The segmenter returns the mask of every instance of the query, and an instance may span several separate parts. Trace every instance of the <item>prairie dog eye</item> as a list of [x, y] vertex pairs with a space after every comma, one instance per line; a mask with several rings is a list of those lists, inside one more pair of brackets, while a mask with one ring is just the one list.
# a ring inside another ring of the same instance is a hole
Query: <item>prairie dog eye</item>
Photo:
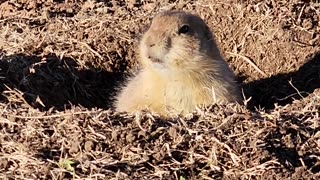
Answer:
[[178, 34], [185, 34], [189, 32], [190, 28], [188, 25], [184, 25], [179, 29]]

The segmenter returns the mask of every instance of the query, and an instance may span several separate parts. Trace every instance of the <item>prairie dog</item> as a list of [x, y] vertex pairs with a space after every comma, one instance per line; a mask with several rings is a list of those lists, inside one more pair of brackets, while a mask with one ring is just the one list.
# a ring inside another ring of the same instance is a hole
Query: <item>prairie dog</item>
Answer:
[[235, 81], [235, 77], [232, 71], [222, 57], [209, 28], [203, 20], [199, 17], [183, 11], [167, 11], [157, 14], [153, 19], [151, 25], [142, 37], [139, 46], [139, 51], [141, 68], [137, 75], [128, 81], [116, 98], [115, 106], [117, 111], [136, 112], [141, 110], [148, 109], [162, 115], [169, 115], [170, 113], [185, 114], [193, 111], [197, 105], [209, 105], [215, 103], [241, 102], [242, 99], [239, 87]]

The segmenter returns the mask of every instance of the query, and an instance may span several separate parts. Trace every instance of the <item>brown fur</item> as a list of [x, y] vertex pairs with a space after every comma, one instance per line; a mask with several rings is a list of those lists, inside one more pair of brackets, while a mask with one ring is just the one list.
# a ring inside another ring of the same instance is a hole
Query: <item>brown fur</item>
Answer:
[[[233, 73], [220, 54], [219, 50], [208, 27], [200, 17], [181, 11], [166, 11], [155, 16], [149, 29], [143, 36], [139, 48], [142, 68], [138, 74], [129, 81], [118, 95], [115, 106], [118, 111], [136, 112], [145, 109], [149, 109], [163, 115], [167, 115], [170, 113], [187, 113], [193, 111], [197, 105], [209, 105], [213, 103], [218, 103], [241, 102], [242, 100], [239, 88], [236, 83]], [[188, 25], [189, 31], [185, 33], [179, 33], [179, 29], [184, 25]]]

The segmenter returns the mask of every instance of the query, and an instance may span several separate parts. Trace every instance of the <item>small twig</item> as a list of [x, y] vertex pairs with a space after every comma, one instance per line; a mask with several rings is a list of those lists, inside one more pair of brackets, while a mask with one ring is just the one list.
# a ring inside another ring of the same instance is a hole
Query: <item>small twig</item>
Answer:
[[246, 98], [245, 94], [243, 89], [241, 89], [243, 99], [243, 103], [246, 108], [248, 106], [248, 102], [252, 99], [252, 97]]
[[246, 61], [255, 69], [261, 74], [265, 77], [267, 77], [267, 74], [263, 72], [260, 68], [256, 66], [254, 62], [253, 62], [247, 57], [236, 53], [230, 52], [226, 52], [233, 56], [235, 56], [240, 57]]
[[84, 46], [97, 56], [102, 60], [103, 60], [103, 58], [98, 52], [93, 49], [86, 43], [73, 39], [74, 41], [78, 43], [83, 45]]
[[302, 7], [300, 12], [298, 16], [298, 21], [301, 22], [301, 17], [303, 12], [305, 8], [305, 4], [304, 3], [303, 7]]
[[141, 114], [140, 113], [136, 113], [136, 115], [134, 119], [136, 123], [141, 130], [145, 132], [148, 131], [146, 129], [142, 127], [140, 121], [141, 123]]
[[217, 103], [217, 100], [214, 88], [212, 85], [211, 89], [213, 102], [216, 103]]
[[106, 136], [103, 135], [99, 133], [95, 132], [95, 130], [89, 125], [88, 124], [88, 128], [91, 132], [93, 134], [105, 140], [106, 138], [107, 140]]
[[8, 86], [5, 84], [4, 85], [8, 90], [3, 91], [4, 95], [6, 93], [11, 93], [9, 92], [13, 93], [22, 101], [30, 108], [33, 109], [33, 107], [27, 102], [23, 96], [23, 92], [19, 91], [21, 90], [15, 89], [17, 88], [12, 89]]
[[289, 82], [289, 83], [295, 90], [301, 98], [304, 98], [301, 94], [299, 90], [292, 84], [292, 80], [287, 81]]
[[238, 163], [241, 161], [239, 157], [231, 151], [234, 151], [226, 144], [218, 140], [217, 138], [213, 137], [212, 136], [212, 140], [222, 146], [227, 149], [232, 160], [235, 165], [237, 166], [241, 165]]

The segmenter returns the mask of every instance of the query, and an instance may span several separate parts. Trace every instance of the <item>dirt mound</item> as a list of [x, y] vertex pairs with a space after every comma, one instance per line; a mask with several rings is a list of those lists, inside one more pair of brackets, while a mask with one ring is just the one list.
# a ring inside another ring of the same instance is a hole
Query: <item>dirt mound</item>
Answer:
[[[320, 4], [312, 1], [214, 1], [205, 0], [191, 1], [135, 1], [131, 0], [111, 1], [42, 1], [38, 0], [26, 1], [0, 1], [0, 155], [0, 178], [8, 179], [180, 179], [318, 179], [320, 175], [320, 137], [319, 128], [320, 92]], [[242, 84], [244, 94], [249, 100], [246, 106], [231, 104], [224, 106], [213, 105], [190, 114], [186, 117], [173, 117], [165, 119], [149, 112], [143, 112], [134, 116], [112, 111], [111, 105], [118, 86], [140, 65], [136, 61], [135, 49], [139, 39], [155, 13], [167, 9], [179, 9], [199, 14], [213, 30], [223, 54]]]

